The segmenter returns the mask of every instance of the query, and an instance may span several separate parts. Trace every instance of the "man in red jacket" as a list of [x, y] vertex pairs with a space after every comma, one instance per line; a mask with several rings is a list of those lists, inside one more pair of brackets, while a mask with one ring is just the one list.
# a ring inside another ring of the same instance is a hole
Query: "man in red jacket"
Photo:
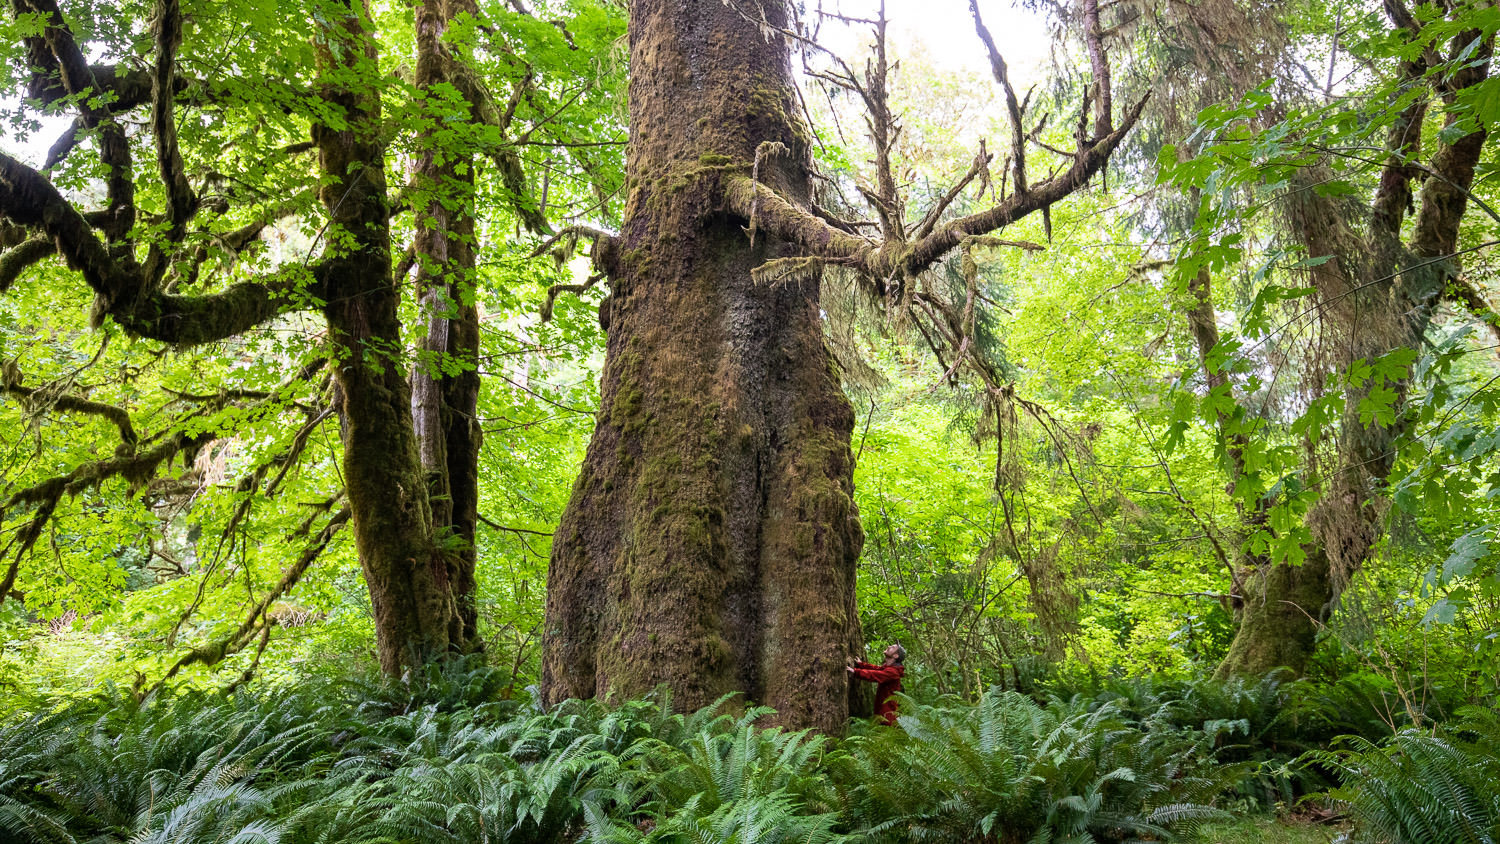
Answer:
[[885, 649], [883, 665], [876, 665], [861, 661], [856, 661], [846, 669], [851, 675], [861, 680], [878, 684], [875, 702], [875, 715], [884, 719], [886, 724], [894, 726], [896, 722], [897, 703], [893, 697], [894, 693], [902, 690], [901, 678], [904, 674], [904, 659], [906, 652], [899, 643], [894, 643]]

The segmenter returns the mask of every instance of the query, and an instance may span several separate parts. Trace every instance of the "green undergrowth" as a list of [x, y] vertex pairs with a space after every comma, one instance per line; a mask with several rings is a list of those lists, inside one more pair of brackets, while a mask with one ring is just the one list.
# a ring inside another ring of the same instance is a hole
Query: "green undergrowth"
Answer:
[[1346, 832], [1342, 825], [1310, 822], [1296, 818], [1281, 818], [1271, 813], [1241, 816], [1229, 821], [1208, 823], [1201, 826], [1187, 840], [1193, 844], [1327, 844], [1338, 839]]
[[1301, 800], [1311, 786], [1299, 769], [1344, 781], [1334, 796], [1373, 837], [1355, 840], [1418, 841], [1424, 811], [1448, 828], [1482, 828], [1495, 819], [1494, 758], [1500, 719], [1473, 716], [1434, 733], [1406, 732], [1385, 743], [1361, 739], [1305, 755], [1290, 715], [1297, 688], [1276, 678], [1233, 683], [1121, 684], [1041, 700], [993, 689], [976, 702], [903, 700], [899, 730], [857, 722], [843, 739], [764, 726], [770, 711], [729, 702], [694, 713], [676, 713], [666, 692], [616, 705], [573, 701], [549, 710], [498, 697], [504, 682], [497, 672], [481, 668], [434, 671], [414, 687], [326, 679], [228, 696], [186, 690], [142, 702], [117, 689], [65, 701], [13, 700], [0, 718], [0, 842], [279, 842], [780, 842], [935, 842], [1314, 841], [1313, 830], [1266, 819], [1267, 807]]

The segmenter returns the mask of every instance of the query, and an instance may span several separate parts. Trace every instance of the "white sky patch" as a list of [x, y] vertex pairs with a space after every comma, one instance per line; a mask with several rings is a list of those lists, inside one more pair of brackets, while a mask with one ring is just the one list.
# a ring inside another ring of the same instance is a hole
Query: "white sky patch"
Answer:
[[[889, 21], [888, 38], [894, 53], [921, 42], [939, 69], [977, 74], [990, 79], [989, 62], [970, 15], [968, 0], [885, 0], [886, 16]], [[1051, 35], [1042, 16], [1006, 0], [979, 0], [980, 13], [1007, 65], [1019, 91], [1039, 80], [1049, 56]], [[845, 26], [830, 20], [823, 25], [819, 38], [825, 46], [848, 59], [869, 41], [869, 28]], [[880, 7], [880, 0], [821, 0], [824, 10], [861, 18], [875, 18]], [[809, 0], [808, 11], [809, 19], [816, 12], [817, 0]]]

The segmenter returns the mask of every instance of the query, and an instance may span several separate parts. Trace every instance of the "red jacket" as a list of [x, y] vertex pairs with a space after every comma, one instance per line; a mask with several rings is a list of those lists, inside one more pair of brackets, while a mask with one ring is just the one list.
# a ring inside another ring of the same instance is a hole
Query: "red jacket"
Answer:
[[859, 679], [878, 684], [876, 692], [875, 715], [884, 719], [887, 725], [894, 725], [896, 721], [897, 702], [893, 698], [894, 693], [902, 690], [901, 678], [904, 674], [904, 666], [898, 665], [886, 666], [857, 661], [852, 672]]

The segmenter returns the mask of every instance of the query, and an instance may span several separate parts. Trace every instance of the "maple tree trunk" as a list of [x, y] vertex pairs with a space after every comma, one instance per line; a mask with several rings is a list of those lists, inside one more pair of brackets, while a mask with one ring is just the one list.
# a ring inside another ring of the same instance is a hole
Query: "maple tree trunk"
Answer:
[[[852, 497], [851, 410], [823, 336], [816, 275], [764, 285], [751, 280], [752, 267], [794, 251], [762, 235], [752, 244], [743, 220], [724, 211], [719, 184], [726, 174], [749, 175], [760, 147], [759, 179], [789, 197], [807, 200], [809, 135], [796, 118], [787, 44], [781, 37], [763, 38], [759, 28], [721, 0], [637, 0], [631, 4], [631, 126], [625, 223], [613, 253], [595, 257], [609, 269], [612, 295], [606, 304], [607, 349], [597, 426], [554, 542], [545, 622], [543, 692], [548, 701], [613, 693], [618, 698], [669, 685], [678, 708], [700, 707], [733, 690], [778, 710], [781, 723], [836, 731], [848, 717], [850, 696], [844, 658], [862, 646], [855, 604], [855, 562], [864, 540]], [[764, 3], [771, 24], [785, 24], [784, 6]]]
[[[422, 135], [423, 148], [414, 167], [415, 194], [423, 199], [416, 221], [414, 251], [425, 333], [411, 378], [413, 416], [422, 468], [429, 493], [434, 528], [442, 548], [457, 609], [449, 636], [455, 647], [466, 649], [478, 643], [475, 582], [479, 452], [482, 434], [477, 421], [479, 328], [475, 301], [474, 182], [473, 155], [462, 150], [442, 112], [442, 100], [434, 98], [431, 128]], [[422, 91], [438, 91], [457, 75], [442, 38], [455, 13], [465, 10], [461, 0], [427, 0], [414, 8], [417, 43], [416, 82]]]
[[385, 149], [381, 136], [378, 87], [363, 82], [376, 77], [376, 45], [364, 24], [367, 12], [356, 0], [344, 18], [329, 25], [329, 45], [320, 49], [320, 65], [327, 78], [356, 81], [325, 84], [323, 95], [345, 118], [338, 128], [320, 124], [312, 129], [323, 173], [332, 174], [319, 195], [330, 216], [328, 237], [344, 247], [326, 264], [326, 316], [342, 403], [343, 470], [357, 550], [371, 599], [381, 669], [393, 677], [447, 655], [453, 644], [452, 627], [456, 612], [451, 574], [435, 540], [429, 498], [418, 452], [408, 381], [400, 359], [399, 287], [394, 283], [390, 252], [389, 207], [384, 171]]

